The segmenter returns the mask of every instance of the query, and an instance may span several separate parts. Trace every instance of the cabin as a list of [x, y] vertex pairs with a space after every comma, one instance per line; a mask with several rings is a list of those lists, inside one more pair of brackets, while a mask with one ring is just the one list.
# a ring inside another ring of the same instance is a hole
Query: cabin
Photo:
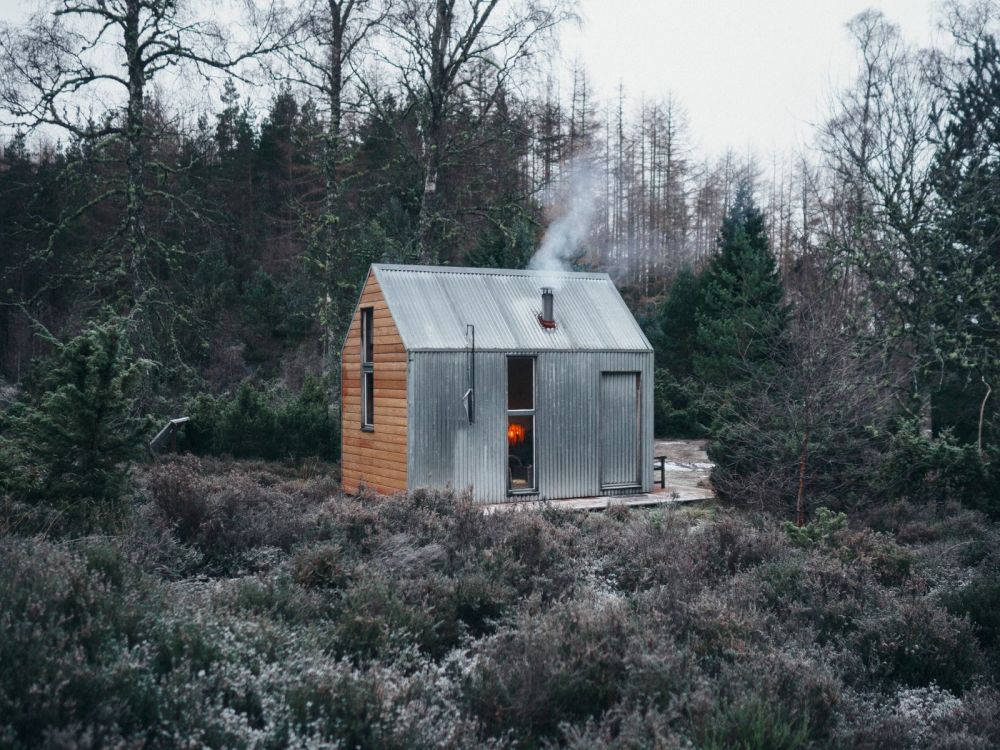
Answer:
[[648, 493], [653, 480], [653, 349], [607, 274], [375, 264], [369, 269], [342, 348], [342, 473], [344, 490], [356, 492], [364, 485], [384, 495], [424, 487], [469, 490], [474, 501], [486, 503]]

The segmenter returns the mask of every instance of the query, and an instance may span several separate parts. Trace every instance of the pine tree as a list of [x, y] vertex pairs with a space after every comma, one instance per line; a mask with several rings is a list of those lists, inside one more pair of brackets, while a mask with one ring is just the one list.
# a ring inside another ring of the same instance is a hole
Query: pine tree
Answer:
[[148, 421], [134, 414], [134, 394], [148, 361], [131, 358], [124, 326], [117, 320], [92, 323], [79, 335], [59, 347], [50, 364], [50, 369], [41, 375], [34, 397], [23, 402], [10, 420], [10, 436], [3, 444], [6, 488], [27, 499], [61, 507], [71, 515], [84, 518], [94, 506], [106, 509], [120, 501], [127, 469], [126, 462], [142, 454]]
[[755, 377], [778, 365], [776, 355], [787, 326], [788, 311], [783, 301], [783, 290], [775, 259], [766, 236], [764, 215], [754, 203], [748, 182], [744, 181], [739, 187], [733, 204], [720, 229], [719, 242], [720, 251], [703, 276], [697, 333], [692, 361], [694, 375], [707, 386], [725, 389]]
[[674, 279], [666, 298], [656, 311], [655, 317], [647, 328], [648, 336], [655, 349], [656, 371], [654, 394], [654, 428], [657, 435], [675, 437], [703, 437], [708, 416], [704, 408], [703, 387], [693, 379], [693, 358], [697, 337], [702, 295], [701, 278], [686, 266], [680, 270]]
[[689, 267], [684, 267], [677, 274], [673, 281], [669, 293], [658, 311], [655, 335], [657, 367], [666, 368], [677, 378], [684, 378], [693, 375], [693, 355], [698, 331], [699, 313], [703, 296], [701, 279]]

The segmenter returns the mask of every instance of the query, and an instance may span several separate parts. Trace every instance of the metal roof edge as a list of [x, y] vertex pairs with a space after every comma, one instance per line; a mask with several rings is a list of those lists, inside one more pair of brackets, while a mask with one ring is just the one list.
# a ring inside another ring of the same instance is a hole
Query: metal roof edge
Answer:
[[[543, 354], [557, 353], [592, 354], [647, 354], [655, 352], [652, 347], [645, 349], [633, 349], [603, 348], [599, 349], [583, 348], [547, 348], [543, 349], [531, 347], [499, 348], [494, 347], [486, 348], [476, 346], [475, 353], [520, 353]], [[469, 354], [469, 348], [425, 348], [416, 347], [406, 349], [411, 353], [440, 353], [454, 354], [458, 353]]]
[[406, 337], [396, 318], [392, 296], [382, 284], [379, 278], [379, 272], [384, 269], [390, 269], [396, 267], [394, 264], [371, 263], [369, 273], [374, 274], [376, 279], [379, 283], [380, 291], [394, 325], [403, 343], [404, 350], [408, 352], [413, 350], [406, 340]]
[[358, 310], [364, 291], [369, 279], [374, 272], [374, 264], [370, 264], [368, 269], [365, 275], [364, 280], [360, 286], [355, 304], [352, 309], [351, 314], [348, 320], [338, 352], [340, 362], [343, 362], [343, 353], [350, 331], [350, 327]]
[[540, 277], [545, 276], [561, 278], [604, 280], [613, 281], [607, 272], [559, 271], [549, 271], [530, 269], [512, 269], [469, 267], [396, 264], [376, 263], [371, 266], [376, 270], [436, 273], [457, 273], [468, 274]]

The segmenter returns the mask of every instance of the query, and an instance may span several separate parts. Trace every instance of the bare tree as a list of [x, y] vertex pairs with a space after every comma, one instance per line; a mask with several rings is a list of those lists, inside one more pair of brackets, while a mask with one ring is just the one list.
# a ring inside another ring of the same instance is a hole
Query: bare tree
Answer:
[[[834, 104], [834, 113], [821, 133], [821, 145], [831, 179], [827, 206], [836, 214], [828, 220], [825, 244], [851, 267], [855, 293], [866, 296], [874, 303], [870, 311], [882, 316], [878, 327], [906, 326], [913, 330], [926, 329], [919, 288], [927, 278], [925, 271], [937, 250], [926, 241], [934, 192], [928, 175], [933, 157], [933, 116], [939, 98], [925, 75], [924, 60], [901, 40], [898, 29], [876, 11], [866, 11], [852, 20], [848, 27], [858, 46], [862, 70], [854, 84], [843, 92]], [[902, 336], [894, 339], [904, 356], [912, 356]]]
[[[149, 289], [149, 239], [145, 219], [148, 168], [171, 170], [170, 164], [147, 164], [149, 133], [146, 115], [150, 88], [177, 68], [187, 65], [204, 74], [208, 69], [233, 71], [242, 63], [276, 49], [281, 44], [280, 17], [274, 8], [252, 13], [251, 35], [238, 53], [231, 50], [230, 34], [222, 24], [197, 15], [187, 2], [172, 0], [53, 0], [21, 28], [0, 27], [0, 107], [11, 115], [10, 123], [33, 128], [50, 126], [102, 147], [116, 142], [124, 144], [124, 181], [91, 200], [85, 208], [116, 198], [123, 202], [122, 219], [113, 239], [122, 248], [122, 263], [136, 308], [140, 307]], [[97, 122], [82, 115], [97, 110]]]
[[335, 356], [333, 342], [338, 341], [348, 319], [357, 281], [348, 270], [348, 249], [343, 237], [344, 216], [342, 206], [343, 187], [340, 172], [345, 157], [343, 126], [345, 111], [355, 105], [349, 90], [358, 68], [362, 66], [365, 46], [372, 41], [391, 8], [390, 0], [312, 0], [303, 7], [298, 21], [296, 42], [285, 47], [283, 57], [289, 67], [282, 77], [315, 92], [325, 112], [321, 160], [324, 188], [319, 215], [312, 220], [307, 257], [321, 280], [321, 297], [319, 301], [319, 318], [322, 334], [324, 372], [328, 374], [338, 372], [331, 359]]
[[420, 140], [419, 159], [423, 175], [417, 242], [421, 262], [428, 263], [436, 259], [440, 231], [439, 182], [442, 170], [456, 152], [457, 145], [449, 132], [449, 124], [463, 95], [478, 99], [478, 117], [487, 117], [499, 102], [519, 71], [534, 58], [550, 49], [542, 42], [552, 41], [555, 28], [572, 15], [570, 5], [562, 0], [399, 0], [386, 23], [392, 49], [383, 55], [385, 62], [399, 73], [399, 80], [409, 100], [417, 109]]

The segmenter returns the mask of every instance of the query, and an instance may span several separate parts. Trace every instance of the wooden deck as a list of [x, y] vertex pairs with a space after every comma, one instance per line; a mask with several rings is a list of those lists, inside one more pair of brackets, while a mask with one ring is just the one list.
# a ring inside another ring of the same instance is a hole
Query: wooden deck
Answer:
[[665, 488], [655, 487], [653, 492], [633, 495], [605, 496], [544, 501], [510, 502], [488, 504], [483, 507], [484, 513], [506, 512], [549, 508], [574, 511], [585, 510], [603, 510], [615, 505], [634, 507], [680, 504], [715, 499], [709, 480], [712, 465], [706, 453], [706, 440], [657, 440], [654, 445], [654, 456], [666, 456], [665, 469]]

